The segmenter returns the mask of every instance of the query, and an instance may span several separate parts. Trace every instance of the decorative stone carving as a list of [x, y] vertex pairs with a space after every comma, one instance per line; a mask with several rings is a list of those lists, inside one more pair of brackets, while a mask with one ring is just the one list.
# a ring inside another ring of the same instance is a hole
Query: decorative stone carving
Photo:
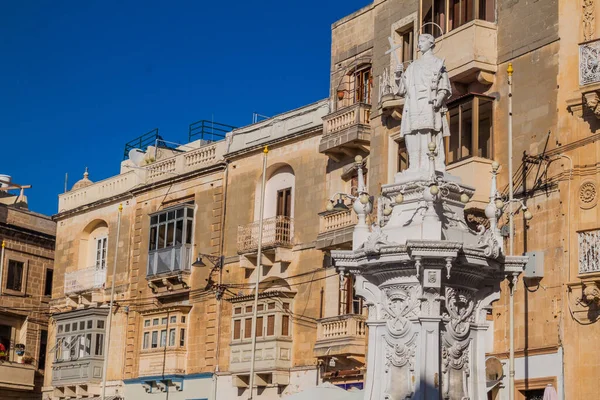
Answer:
[[383, 306], [382, 316], [387, 322], [388, 335], [392, 338], [399, 338], [405, 335], [410, 328], [409, 317], [416, 317], [419, 304], [419, 289], [418, 285], [394, 285], [383, 290], [387, 302]]
[[484, 253], [486, 257], [490, 257], [497, 258], [500, 254], [501, 249], [501, 245], [498, 240], [495, 233], [490, 229], [486, 229], [483, 225], [479, 225], [479, 237], [478, 245], [484, 249]]
[[595, 273], [600, 272], [600, 257], [598, 256], [600, 253], [600, 230], [593, 231], [578, 232], [579, 250], [579, 274]]
[[583, 291], [583, 300], [586, 304], [591, 305], [600, 306], [600, 289], [596, 282], [590, 282], [585, 284]]
[[586, 180], [581, 183], [579, 190], [579, 203], [581, 208], [585, 209], [589, 209], [594, 207], [597, 203], [597, 186], [595, 181], [590, 179], [591, 180]]
[[600, 82], [600, 40], [596, 40], [596, 41], [580, 44], [579, 48], [580, 86], [588, 85], [593, 83]]
[[386, 359], [384, 372], [388, 377], [386, 387], [383, 394], [383, 399], [388, 400], [403, 399], [410, 398], [414, 393], [415, 364], [416, 344], [417, 334], [415, 333], [410, 340], [404, 343], [397, 343], [393, 344], [388, 342], [388, 346], [385, 355]]
[[[598, 118], [600, 118], [600, 91], [592, 91], [590, 92], [584, 93], [583, 97], [585, 106]], [[600, 57], [600, 51], [597, 56]], [[597, 63], [600, 58], [598, 58]]]
[[475, 209], [471, 209], [466, 211], [465, 212], [465, 216], [466, 222], [469, 228], [476, 231], [479, 229], [479, 226], [484, 226], [484, 228], [489, 229], [490, 223], [488, 219], [482, 211]]
[[383, 233], [380, 227], [375, 225], [373, 226], [371, 235], [367, 239], [365, 243], [361, 247], [363, 248], [366, 255], [370, 255], [379, 254], [381, 246], [385, 245], [389, 245], [393, 244], [387, 240], [387, 235]]
[[594, 0], [582, 0], [582, 14], [583, 29], [584, 41], [592, 40], [595, 32], [595, 9]]

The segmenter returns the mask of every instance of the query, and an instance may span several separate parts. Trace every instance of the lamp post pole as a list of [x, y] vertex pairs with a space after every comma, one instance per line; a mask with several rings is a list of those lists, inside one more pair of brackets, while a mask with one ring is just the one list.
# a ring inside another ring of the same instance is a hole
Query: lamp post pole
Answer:
[[122, 204], [118, 207], [117, 226], [117, 230], [115, 240], [115, 251], [112, 277], [110, 301], [107, 328], [107, 332], [104, 349], [102, 388], [101, 400], [105, 400], [106, 392], [107, 371], [108, 363], [108, 350], [110, 342], [112, 322], [113, 307], [117, 264], [117, 260], [119, 243], [121, 215], [123, 208]]
[[[513, 115], [512, 108], [512, 82], [513, 68], [512, 63], [508, 63], [507, 71], [508, 77], [508, 156], [509, 160], [508, 164], [509, 202], [511, 209], [509, 213], [509, 255], [514, 255], [514, 220], [512, 210], [512, 206], [514, 193], [513, 182], [513, 138], [512, 119]], [[514, 353], [514, 294], [517, 278], [516, 276], [510, 276], [509, 287], [509, 400], [514, 400], [514, 382], [515, 378]]]
[[262, 176], [261, 193], [259, 215], [259, 224], [258, 241], [257, 258], [256, 279], [253, 308], [252, 327], [251, 363], [250, 368], [249, 388], [250, 392], [249, 400], [253, 399], [254, 374], [255, 364], [257, 316], [257, 309], [259, 294], [259, 289], [260, 277], [262, 273], [262, 247], [263, 225], [264, 205], [266, 176], [266, 172], [268, 149], [266, 145], [263, 151], [263, 165]]

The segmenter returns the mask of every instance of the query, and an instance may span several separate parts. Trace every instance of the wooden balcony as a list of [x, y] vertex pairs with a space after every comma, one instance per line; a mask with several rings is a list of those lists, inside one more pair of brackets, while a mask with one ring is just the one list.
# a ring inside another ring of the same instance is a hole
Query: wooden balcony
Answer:
[[321, 249], [351, 249], [352, 245], [352, 236], [354, 227], [357, 222], [357, 216], [351, 209], [343, 211], [339, 211], [323, 212], [319, 214], [320, 218], [320, 228], [316, 243], [316, 248]]
[[148, 254], [147, 281], [154, 294], [158, 296], [173, 295], [177, 295], [189, 291], [189, 278], [191, 265], [193, 261], [192, 248], [192, 244], [182, 244], [182, 245], [151, 251]]
[[334, 356], [344, 356], [360, 360], [364, 360], [366, 349], [366, 319], [363, 315], [348, 314], [320, 319], [317, 323], [317, 337], [314, 349], [314, 353], [316, 357]]
[[35, 367], [31, 365], [4, 361], [0, 363], [0, 394], [4, 390], [8, 389], [13, 390], [20, 390], [29, 391], [34, 389]]
[[357, 103], [343, 108], [323, 117], [324, 127], [323, 132], [323, 136], [319, 145], [319, 152], [324, 153], [334, 160], [339, 161], [345, 156], [353, 157], [358, 154], [369, 154], [369, 149], [371, 132], [370, 119], [371, 105], [364, 103]]

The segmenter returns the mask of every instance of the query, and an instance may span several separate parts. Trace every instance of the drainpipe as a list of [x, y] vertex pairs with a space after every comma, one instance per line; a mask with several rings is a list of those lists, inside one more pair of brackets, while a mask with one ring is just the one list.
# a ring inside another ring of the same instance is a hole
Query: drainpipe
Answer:
[[259, 213], [259, 232], [258, 241], [257, 260], [256, 279], [253, 310], [252, 325], [252, 332], [251, 363], [249, 384], [250, 386], [250, 395], [248, 400], [253, 400], [254, 373], [255, 363], [256, 341], [257, 308], [258, 303], [259, 291], [260, 276], [262, 272], [262, 246], [263, 226], [264, 204], [266, 177], [266, 172], [268, 149], [266, 145], [264, 150], [261, 192], [260, 208]]
[[115, 250], [112, 279], [109, 311], [107, 332], [104, 349], [103, 375], [101, 400], [106, 400], [106, 382], [109, 352], [108, 351], [110, 342], [112, 322], [113, 308], [115, 287], [117, 263], [121, 218], [123, 206], [120, 204], [118, 209], [117, 228], [115, 244]]

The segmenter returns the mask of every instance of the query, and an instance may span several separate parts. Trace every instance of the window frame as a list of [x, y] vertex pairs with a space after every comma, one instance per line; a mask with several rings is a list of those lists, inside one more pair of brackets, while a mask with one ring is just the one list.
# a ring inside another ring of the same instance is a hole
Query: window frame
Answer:
[[[420, 33], [430, 33], [436, 38], [440, 37], [469, 23], [476, 20], [497, 23], [497, 17], [496, 12], [498, 0], [419, 0], [419, 26], [423, 26], [424, 24], [433, 22], [438, 24], [442, 29], [441, 34], [437, 28], [433, 25], [429, 25]], [[431, 17], [424, 16], [424, 3], [431, 4]], [[459, 10], [458, 24], [455, 23], [455, 10]], [[439, 14], [444, 16], [436, 18], [436, 9], [444, 10]], [[468, 12], [469, 8], [471, 11], [471, 16], [469, 19]], [[435, 7], [442, 2], [443, 7]], [[466, 13], [463, 19], [463, 11]], [[458, 7], [454, 6], [457, 2]], [[489, 10], [490, 6], [492, 10]]]
[[[44, 280], [44, 290], [43, 295], [46, 297], [51, 297], [52, 295], [52, 289], [54, 277], [54, 270], [55, 269], [46, 267], [45, 271]], [[50, 271], [50, 283], [48, 286], [48, 274]], [[48, 289], [49, 287], [49, 291], [48, 293]]]
[[[24, 296], [26, 291], [27, 285], [27, 277], [29, 262], [28, 260], [20, 257], [10, 256], [6, 258], [5, 271], [6, 269], [5, 277], [5, 281], [2, 283], [3, 287], [3, 293], [7, 294], [20, 296]], [[11, 272], [11, 263], [18, 263], [22, 264], [21, 268], [20, 277], [20, 286], [18, 290], [13, 288], [14, 287], [9, 287], [9, 279]]]
[[[75, 361], [83, 359], [105, 357], [104, 341], [106, 333], [106, 316], [93, 315], [57, 321], [57, 331], [55, 339], [54, 363], [69, 362]], [[99, 328], [97, 321], [103, 321], [103, 326]], [[89, 322], [92, 321], [91, 328]]]
[[[458, 108], [458, 133], [452, 132], [449, 137], [444, 138], [445, 157], [447, 166], [475, 157], [493, 160], [495, 148], [494, 144], [495, 126], [494, 122], [495, 104], [495, 99], [486, 95], [472, 93], [450, 102], [449, 101], [447, 117], [449, 127], [452, 128], [451, 117], [452, 110]], [[462, 106], [471, 102], [472, 103], [471, 112], [471, 119], [470, 146], [467, 155], [462, 156], [462, 125], [463, 121], [462, 114]], [[491, 103], [491, 108], [489, 122], [490, 131], [488, 139], [489, 147], [486, 151], [490, 153], [483, 156], [483, 149], [480, 145], [482, 137], [482, 130], [480, 132], [482, 103]], [[451, 137], [455, 137], [458, 142], [456, 149], [457, 154], [461, 153], [459, 157], [451, 160], [451, 147]]]
[[[293, 322], [293, 316], [291, 311], [293, 304], [292, 299], [288, 298], [283, 299], [271, 297], [262, 300], [258, 303], [257, 312], [256, 338], [263, 341], [283, 338], [292, 339]], [[243, 302], [233, 305], [234, 311], [232, 317], [231, 341], [234, 343], [248, 342], [252, 340], [252, 302]], [[284, 321], [287, 317], [287, 335], [284, 331]]]
[[[187, 313], [184, 311], [166, 311], [159, 313], [147, 314], [143, 315], [140, 321], [141, 333], [140, 348], [141, 352], [160, 351], [175, 349], [180, 348], [185, 348], [185, 331], [187, 328], [186, 318]], [[143, 340], [146, 336], [150, 339], [147, 341]], [[182, 342], [182, 335], [181, 331], [183, 331], [183, 345]], [[158, 323], [154, 324], [155, 320]], [[153, 345], [156, 341], [156, 346]]]

